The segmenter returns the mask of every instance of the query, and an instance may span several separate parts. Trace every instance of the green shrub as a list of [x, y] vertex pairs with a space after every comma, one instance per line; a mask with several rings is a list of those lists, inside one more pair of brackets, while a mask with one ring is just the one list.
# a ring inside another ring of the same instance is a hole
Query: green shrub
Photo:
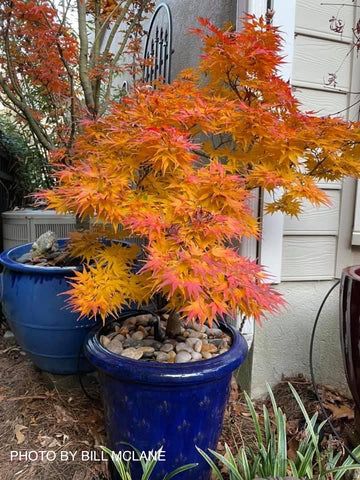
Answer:
[[[199, 452], [211, 467], [216, 480], [252, 480], [256, 478], [285, 477], [289, 475], [298, 478], [340, 480], [348, 470], [360, 468], [360, 464], [355, 464], [353, 460], [349, 455], [343, 462], [341, 452], [335, 453], [331, 446], [321, 451], [320, 444], [320, 434], [326, 422], [317, 423], [317, 413], [310, 418], [298, 394], [293, 386], [289, 384], [293, 394], [304, 416], [306, 424], [305, 430], [297, 450], [295, 459], [288, 458], [286, 416], [277, 405], [271, 388], [268, 386], [274, 417], [273, 423], [267, 407], [263, 405], [263, 426], [260, 422], [251, 399], [245, 394], [246, 403], [251, 416], [256, 434], [257, 442], [256, 448], [244, 446], [239, 447], [235, 453], [225, 444], [226, 454], [222, 455], [213, 450], [209, 450], [213, 459], [205, 452], [198, 448]], [[213, 458], [218, 461], [225, 469], [227, 473], [225, 478]], [[360, 455], [360, 445], [354, 449], [353, 454], [357, 456]]]
[[43, 151], [40, 146], [34, 143], [27, 130], [22, 129], [20, 124], [12, 117], [8, 114], [2, 114], [0, 117], [0, 155], [2, 158], [0, 169], [6, 169], [7, 173], [13, 177], [13, 181], [11, 185], [9, 193], [10, 201], [10, 207], [19, 206], [29, 203], [29, 195], [40, 189], [51, 187], [52, 183], [50, 168], [47, 157], [47, 152]]

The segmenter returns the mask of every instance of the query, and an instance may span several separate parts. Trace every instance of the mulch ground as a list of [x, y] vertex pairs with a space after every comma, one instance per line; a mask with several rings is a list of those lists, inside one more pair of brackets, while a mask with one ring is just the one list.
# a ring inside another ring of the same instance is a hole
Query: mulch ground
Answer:
[[[108, 480], [106, 462], [100, 462], [100, 454], [96, 446], [105, 444], [102, 413], [100, 401], [92, 401], [85, 396], [80, 386], [76, 384], [69, 391], [50, 388], [42, 373], [38, 371], [16, 345], [4, 340], [5, 325], [0, 330], [0, 369], [1, 373], [0, 394], [0, 480]], [[302, 415], [288, 387], [288, 380], [294, 385], [303, 400], [310, 415], [318, 411], [320, 420], [322, 415], [310, 382], [300, 375], [290, 379], [285, 379], [275, 387], [274, 392], [278, 403], [289, 419], [288, 424], [289, 448], [295, 448], [304, 424]], [[234, 382], [232, 386], [231, 399], [226, 412], [223, 433], [217, 449], [222, 453], [226, 442], [232, 448], [241, 445], [255, 445], [255, 437], [250, 416], [241, 393]], [[348, 432], [352, 431], [353, 415], [353, 406], [351, 401], [330, 387], [319, 386], [321, 397], [345, 443], [350, 444]], [[61, 451], [75, 453], [74, 460], [66, 461], [66, 456], [61, 457]], [[41, 452], [55, 452], [55, 461], [54, 454], [41, 461]], [[86, 456], [89, 451], [99, 453], [93, 460], [87, 460]], [[334, 441], [327, 430], [323, 441]], [[256, 408], [261, 416], [261, 403], [257, 403]], [[94, 386], [91, 392], [93, 396], [99, 395]], [[337, 447], [342, 449], [342, 442], [338, 442]], [[19, 460], [18, 455], [24, 456]]]

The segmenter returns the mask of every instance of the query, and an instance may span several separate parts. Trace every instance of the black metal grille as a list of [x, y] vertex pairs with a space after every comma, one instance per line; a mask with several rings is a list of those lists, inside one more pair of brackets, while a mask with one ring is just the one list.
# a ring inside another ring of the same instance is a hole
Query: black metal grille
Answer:
[[144, 56], [147, 63], [144, 69], [144, 81], [151, 84], [156, 80], [162, 79], [165, 83], [170, 83], [171, 79], [171, 55], [173, 54], [172, 45], [172, 19], [170, 9], [168, 5], [164, 3], [160, 3], [156, 9], [151, 20], [147, 37]]

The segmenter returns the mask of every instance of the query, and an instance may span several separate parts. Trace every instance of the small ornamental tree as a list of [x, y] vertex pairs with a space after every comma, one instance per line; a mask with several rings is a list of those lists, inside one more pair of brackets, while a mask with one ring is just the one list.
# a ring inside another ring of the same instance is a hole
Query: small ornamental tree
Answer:
[[30, 133], [33, 141], [42, 151], [45, 158], [55, 148], [67, 153], [69, 157], [83, 118], [96, 119], [107, 111], [111, 98], [120, 94], [115, 84], [117, 76], [125, 70], [136, 76], [141, 70], [140, 56], [142, 29], [141, 24], [154, 6], [153, 0], [1, 0], [0, 5], [0, 103], [12, 111]]
[[[280, 53], [281, 39], [278, 29], [250, 16], [240, 32], [219, 29], [206, 20], [200, 20], [201, 27], [195, 31], [203, 41], [203, 53], [198, 67], [184, 72], [170, 85], [157, 84], [155, 89], [140, 84], [105, 117], [84, 125], [84, 134], [77, 139], [72, 165], [59, 170], [58, 187], [45, 193], [50, 206], [61, 212], [71, 211], [82, 217], [95, 217], [99, 227], [91, 232], [76, 233], [72, 242], [72, 253], [83, 257], [85, 265], [71, 283], [70, 305], [82, 315], [101, 316], [116, 315], [129, 300], [148, 303], [154, 295], [160, 295], [167, 300], [165, 309], [169, 315], [168, 333], [176, 332], [176, 318], [211, 323], [213, 319], [239, 312], [259, 320], [264, 312], [274, 312], [282, 303], [281, 297], [265, 282], [267, 275], [260, 265], [238, 254], [234, 240], [260, 236], [260, 225], [248, 209], [253, 190], [261, 188], [275, 195], [266, 210], [294, 215], [300, 213], [302, 200], [307, 200], [317, 205], [330, 203], [325, 193], [317, 187], [317, 181], [360, 175], [360, 126], [331, 118], [319, 118], [310, 113], [302, 113], [288, 83], [279, 78], [278, 69], [283, 60]], [[120, 243], [103, 243], [99, 237], [109, 235], [101, 225], [112, 224], [114, 233], [121, 227], [123, 235], [133, 234], [144, 238], [145, 245], [140, 261], [135, 247], [126, 248]]]

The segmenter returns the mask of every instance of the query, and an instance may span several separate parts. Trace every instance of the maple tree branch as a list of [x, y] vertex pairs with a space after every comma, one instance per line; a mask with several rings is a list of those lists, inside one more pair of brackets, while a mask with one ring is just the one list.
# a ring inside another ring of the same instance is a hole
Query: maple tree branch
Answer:
[[26, 121], [26, 119], [22, 113], [7, 97], [0, 94], [0, 103], [7, 108], [12, 111], [22, 119], [25, 121]]
[[90, 57], [92, 58], [94, 55], [93, 51], [97, 42], [101, 45], [103, 44], [104, 36], [105, 38], [106, 31], [110, 24], [110, 22], [115, 13], [120, 7], [120, 1], [109, 14], [102, 23], [100, 28], [98, 32], [95, 36], [94, 42], [92, 48], [91, 47]]
[[2, 75], [0, 75], [0, 86], [5, 94], [9, 99], [23, 114], [29, 124], [29, 126], [45, 149], [49, 151], [53, 149], [54, 147], [53, 143], [50, 140], [46, 133], [42, 128], [40, 124], [34, 117], [31, 112], [31, 110], [25, 102], [24, 102], [22, 97], [18, 98], [13, 92], [8, 85]]
[[230, 75], [230, 71], [228, 71], [227, 70], [226, 75], [228, 79], [228, 83], [230, 87], [239, 99], [239, 100], [243, 101], [242, 97], [241, 96], [239, 91], [238, 90], [237, 85], [232, 82]]
[[9, 34], [10, 20], [10, 16], [12, 12], [12, 10], [10, 10], [8, 15], [7, 18], [7, 24], [4, 30], [4, 36], [3, 34], [4, 42], [4, 47], [6, 58], [8, 74], [13, 87], [15, 92], [20, 96], [21, 94], [21, 89], [13, 67], [13, 63], [11, 58], [9, 44]]
[[308, 175], [313, 176], [314, 176], [314, 174], [319, 167], [328, 159], [328, 157], [324, 157], [323, 159], [318, 162], [308, 174]]
[[85, 0], [77, 0], [78, 14], [79, 41], [80, 45], [79, 62], [79, 68], [80, 80], [84, 94], [86, 106], [93, 115], [96, 113], [93, 92], [88, 70], [88, 53], [89, 49], [88, 44], [87, 30], [86, 17], [86, 4]]
[[147, 166], [143, 167], [142, 171], [139, 172], [139, 179], [136, 183], [137, 188], [139, 188], [140, 187], [142, 183], [149, 174], [151, 172], [151, 168], [150, 166]]
[[[100, 0], [94, 0], [94, 5], [95, 27], [95, 38], [93, 46], [90, 56], [90, 63], [93, 66], [95, 66], [100, 57], [100, 39], [98, 34], [101, 27], [100, 16], [101, 12], [100, 5]], [[97, 75], [93, 82], [94, 101], [95, 105], [95, 111], [98, 112], [99, 108], [100, 97], [101, 85], [101, 78]], [[91, 55], [93, 55], [93, 58], [91, 58]]]
[[[67, 73], [69, 79], [70, 99], [70, 113], [71, 123], [70, 134], [67, 146], [69, 150], [74, 143], [76, 132], [77, 121], [76, 117], [75, 100], [75, 88], [74, 73], [68, 62], [66, 61], [63, 48], [58, 40], [56, 42], [56, 46], [62, 63]], [[43, 16], [49, 27], [51, 27], [50, 23], [47, 17], [44, 14]], [[63, 19], [65, 24], [66, 19], [67, 9]], [[67, 6], [69, 7], [70, 2]], [[61, 25], [59, 29], [60, 32]]]
[[127, 1], [123, 8], [122, 14], [119, 15], [114, 24], [110, 33], [103, 51], [104, 55], [107, 55], [110, 51], [112, 44], [119, 27], [124, 20], [127, 13], [133, 1], [134, 0], [127, 0]]
[[204, 150], [191, 149], [191, 153], [192, 152], [197, 155], [200, 156], [204, 157], [208, 159], [211, 159], [210, 155], [203, 151]]
[[[141, 19], [143, 13], [144, 7], [140, 7], [133, 19], [130, 25], [129, 25], [121, 43], [113, 59], [112, 64], [115, 69], [117, 63], [122, 55], [123, 55], [128, 41], [136, 25]], [[106, 106], [110, 98], [113, 79], [113, 69], [109, 74], [109, 78], [105, 95], [104, 100]]]

